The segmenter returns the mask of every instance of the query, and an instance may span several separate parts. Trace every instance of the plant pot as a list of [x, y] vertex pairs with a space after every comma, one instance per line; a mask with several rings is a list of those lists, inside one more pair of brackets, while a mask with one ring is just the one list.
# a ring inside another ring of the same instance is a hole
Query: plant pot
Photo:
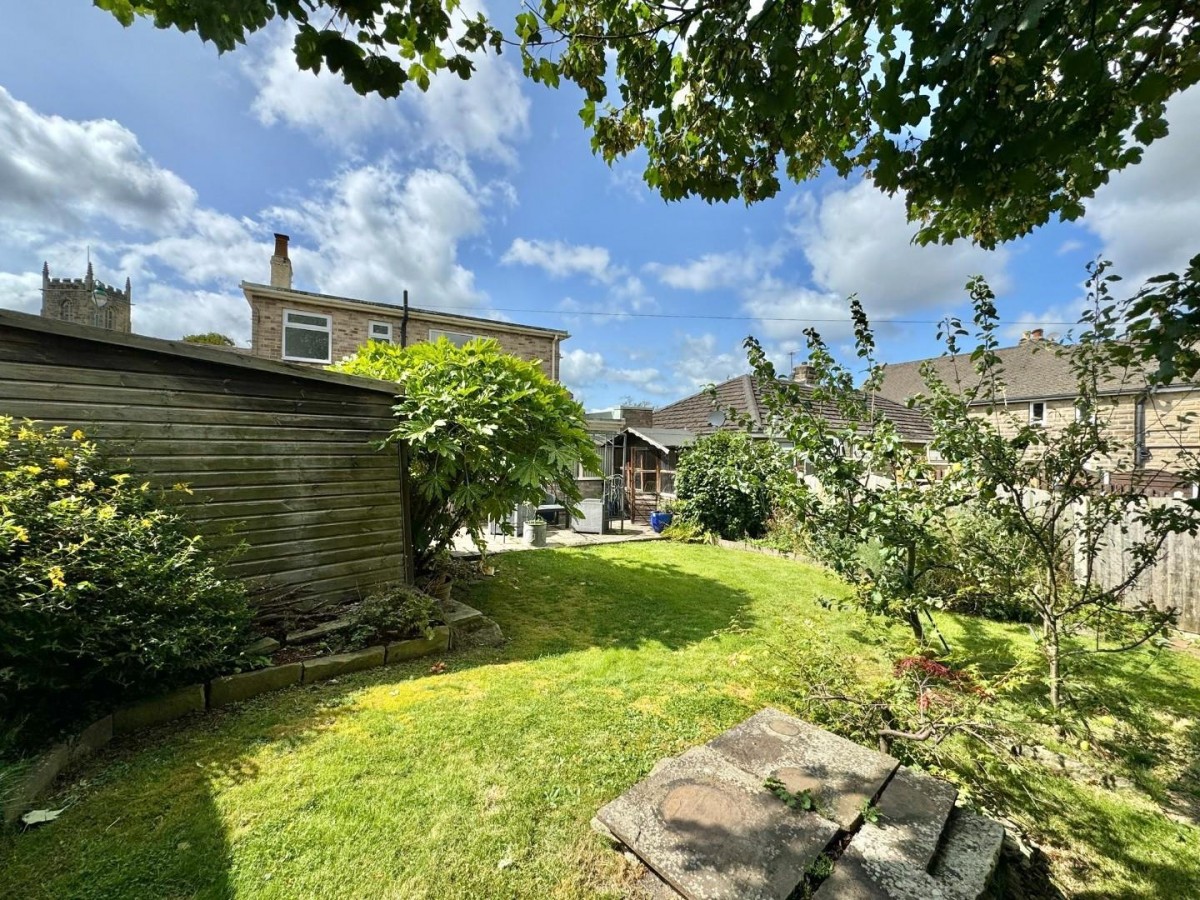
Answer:
[[543, 522], [526, 522], [524, 526], [524, 539], [530, 545], [536, 547], [546, 547], [546, 533], [547, 525]]
[[440, 601], [446, 601], [451, 599], [451, 593], [452, 583], [449, 579], [431, 587], [429, 592], [431, 596]]
[[649, 521], [652, 529], [655, 533], [660, 533], [673, 521], [673, 513], [667, 512], [656, 511], [651, 513]]

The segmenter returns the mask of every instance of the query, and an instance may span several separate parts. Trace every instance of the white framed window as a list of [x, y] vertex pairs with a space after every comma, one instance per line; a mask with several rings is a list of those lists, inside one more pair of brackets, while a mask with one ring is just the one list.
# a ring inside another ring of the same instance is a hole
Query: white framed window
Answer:
[[368, 336], [370, 340], [392, 343], [392, 326], [389, 322], [375, 321], [371, 321], [369, 324]]
[[429, 342], [435, 342], [440, 338], [445, 337], [451, 344], [461, 347], [466, 343], [482, 336], [476, 334], [430, 329], [429, 332]]
[[1042, 401], [1035, 401], [1029, 403], [1029, 425], [1036, 427], [1044, 427], [1046, 423], [1046, 404]]
[[330, 315], [290, 310], [284, 310], [282, 358], [288, 361], [323, 363], [331, 363], [332, 319]]

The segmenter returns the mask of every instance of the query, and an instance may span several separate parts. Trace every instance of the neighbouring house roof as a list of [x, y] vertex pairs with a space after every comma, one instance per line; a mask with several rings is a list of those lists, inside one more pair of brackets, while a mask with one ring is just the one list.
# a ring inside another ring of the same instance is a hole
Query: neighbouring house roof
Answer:
[[[733, 410], [748, 417], [755, 433], [762, 435], [767, 431], [765, 393], [766, 385], [749, 375], [742, 375], [714, 386], [715, 398], [707, 391], [702, 391], [654, 411], [655, 428], [684, 428], [702, 434], [726, 428], [740, 428], [740, 424], [731, 419], [719, 426], [712, 425], [710, 420], [714, 412]], [[923, 414], [877, 394], [873, 399], [877, 408], [894, 423], [902, 437], [913, 442], [924, 443], [932, 440], [932, 431]], [[797, 393], [819, 413], [836, 427], [843, 427], [848, 424], [834, 404], [812, 400], [813, 387], [807, 384], [788, 382], [795, 385]]]
[[[1000, 348], [995, 351], [1003, 368], [1004, 398], [1010, 402], [1074, 398], [1077, 394], [1077, 380], [1070, 367], [1071, 345], [1061, 345], [1050, 340], [1027, 340], [1014, 347]], [[965, 388], [977, 384], [977, 376], [967, 352], [956, 357], [944, 356], [885, 365], [881, 394], [892, 401], [903, 403], [909, 398], [926, 390], [919, 370], [924, 363], [931, 363], [940, 378], [952, 387], [957, 383]], [[1140, 394], [1148, 388], [1147, 369], [1135, 368], [1115, 374], [1100, 392], [1106, 394]], [[983, 405], [988, 401], [979, 400], [976, 404]]]
[[[242, 281], [241, 286], [249, 303], [252, 295], [277, 299], [287, 302], [316, 306], [337, 308], [386, 310], [389, 315], [398, 316], [403, 314], [403, 308], [396, 304], [342, 297]], [[438, 312], [411, 306], [409, 310], [410, 315], [451, 326], [472, 323], [486, 326], [493, 330], [565, 339], [571, 337], [568, 331], [495, 320], [455, 313]]]
[[[692, 430], [669, 428], [638, 428], [628, 427], [621, 433], [628, 433], [640, 438], [665, 453], [671, 450], [691, 445], [696, 440], [696, 435]], [[614, 439], [617, 435], [613, 435], [610, 440]]]

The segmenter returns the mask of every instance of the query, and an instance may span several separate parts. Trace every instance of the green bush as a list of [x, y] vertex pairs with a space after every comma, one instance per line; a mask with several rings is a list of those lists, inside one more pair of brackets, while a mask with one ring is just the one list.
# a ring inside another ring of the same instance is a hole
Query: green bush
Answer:
[[794, 475], [781, 449], [773, 441], [753, 439], [741, 432], [721, 431], [701, 438], [682, 455], [677, 468], [675, 485], [679, 499], [684, 502], [684, 518], [726, 539], [757, 538], [764, 534], [776, 499], [794, 480]]
[[459, 348], [444, 338], [403, 348], [391, 343], [371, 341], [334, 367], [335, 371], [398, 382], [397, 423], [389, 439], [407, 445], [412, 490], [411, 513], [416, 574], [424, 579], [437, 574], [459, 531], [467, 531], [477, 546], [485, 547], [488, 520], [505, 521], [520, 503], [540, 503], [549, 491], [574, 514], [581, 496], [574, 478], [576, 470], [597, 471], [601, 465], [586, 427], [583, 409], [562, 385], [549, 379], [539, 363], [504, 353], [494, 339], [473, 339]]
[[376, 643], [425, 636], [429, 636], [432, 624], [441, 614], [435, 598], [415, 588], [398, 584], [367, 597], [352, 615], [351, 639], [354, 644], [363, 646]]
[[184, 518], [162, 502], [159, 493], [129, 474], [108, 469], [97, 447], [81, 434], [0, 417], [0, 714], [8, 726], [35, 740], [88, 714], [219, 672], [229, 665], [244, 644], [251, 613], [241, 583], [225, 579]]

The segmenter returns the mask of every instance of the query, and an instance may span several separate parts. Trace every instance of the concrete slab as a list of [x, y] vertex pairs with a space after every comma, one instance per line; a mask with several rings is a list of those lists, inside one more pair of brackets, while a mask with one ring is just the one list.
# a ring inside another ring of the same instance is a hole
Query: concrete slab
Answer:
[[267, 692], [276, 690], [299, 683], [303, 673], [303, 663], [298, 662], [212, 679], [209, 688], [209, 704], [212, 709], [232, 703], [243, 701]]
[[484, 615], [478, 610], [451, 598], [440, 602], [443, 621], [452, 628], [460, 628], [482, 619]]
[[70, 762], [74, 763], [89, 756], [104, 747], [111, 741], [114, 732], [113, 717], [111, 713], [91, 724], [70, 741]]
[[907, 858], [913, 865], [927, 871], [932, 863], [946, 824], [954, 808], [957, 797], [957, 788], [949, 782], [926, 775], [907, 767], [901, 766], [886, 787], [877, 805], [879, 816], [877, 827], [889, 836], [892, 843], [903, 847]]
[[164, 723], [194, 712], [203, 712], [206, 708], [205, 685], [201, 684], [181, 688], [169, 694], [113, 713], [113, 733], [119, 735]]
[[383, 665], [386, 657], [385, 647], [381, 645], [359, 651], [327, 656], [304, 661], [303, 668], [302, 683], [307, 684], [345, 674]]
[[911, 857], [905, 829], [867, 823], [854, 837], [846, 851], [837, 862], [834, 871], [815, 894], [815, 900], [977, 900], [984, 895], [998, 859], [1005, 830], [998, 823], [963, 810], [954, 810], [945, 830], [940, 849], [932, 871], [926, 871]]
[[766, 708], [705, 745], [757, 779], [760, 784], [768, 778], [777, 778], [792, 794], [808, 790], [816, 800], [818, 812], [845, 830], [852, 831], [859, 825], [864, 804], [875, 799], [899, 765], [897, 760], [839, 737], [772, 708]]
[[932, 871], [935, 881], [941, 886], [948, 900], [977, 900], [984, 895], [998, 863], [1005, 834], [1004, 827], [995, 821], [962, 809], [955, 809], [946, 828], [940, 855], [935, 861]]
[[807, 869], [838, 834], [838, 825], [814, 813], [791, 810], [762, 787], [762, 779], [732, 764], [729, 759], [707, 747], [698, 747], [657, 767], [655, 772], [598, 812], [599, 822], [680, 894], [693, 900], [785, 900], [803, 879]]
[[429, 637], [424, 637], [391, 643], [386, 648], [386, 662], [390, 664], [445, 651], [449, 648], [451, 633], [449, 626], [436, 626]]

